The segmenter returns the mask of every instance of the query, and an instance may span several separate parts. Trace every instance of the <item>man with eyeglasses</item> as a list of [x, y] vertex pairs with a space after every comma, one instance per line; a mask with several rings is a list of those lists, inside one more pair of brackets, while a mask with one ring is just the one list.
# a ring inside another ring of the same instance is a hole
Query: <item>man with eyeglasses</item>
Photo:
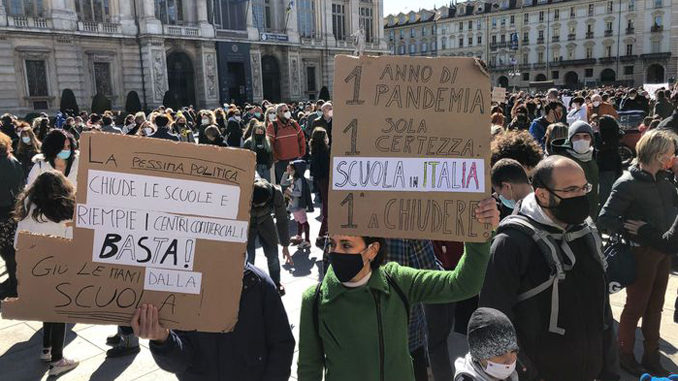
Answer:
[[508, 217], [500, 223], [491, 248], [491, 257], [479, 302], [480, 306], [498, 309], [510, 318], [516, 329], [521, 350], [518, 361], [520, 380], [578, 381], [617, 380], [611, 314], [600, 237], [589, 215], [589, 203], [587, 197], [592, 188], [580, 166], [574, 160], [554, 154], [535, 166], [533, 177], [534, 190], [516, 205], [517, 214]]

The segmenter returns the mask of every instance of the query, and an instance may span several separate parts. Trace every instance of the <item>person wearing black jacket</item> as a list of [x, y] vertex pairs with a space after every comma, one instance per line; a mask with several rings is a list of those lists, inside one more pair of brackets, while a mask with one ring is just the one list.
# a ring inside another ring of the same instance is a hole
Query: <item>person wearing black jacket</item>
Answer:
[[[521, 350], [519, 354], [518, 369], [520, 380], [577, 381], [618, 380], [613, 362], [617, 355], [607, 352], [614, 349], [611, 313], [599, 236], [587, 219], [589, 206], [586, 195], [591, 189], [581, 168], [573, 160], [560, 156], [550, 156], [538, 164], [534, 171], [533, 182], [535, 190], [518, 203], [515, 215], [500, 224], [491, 247], [491, 256], [478, 306], [495, 308], [508, 316], [516, 329]], [[519, 219], [532, 225], [535, 231], [552, 243], [554, 252], [544, 252], [533, 236], [515, 224], [506, 224], [512, 219]], [[552, 264], [555, 256], [562, 266], [560, 272]]]
[[[674, 109], [674, 110], [670, 116], [661, 121], [657, 128], [660, 129], [669, 130], [677, 134], [678, 134], [678, 109]], [[678, 91], [672, 95], [671, 100], [674, 106], [678, 104]]]
[[160, 114], [155, 117], [154, 123], [158, 129], [151, 135], [148, 137], [169, 140], [178, 142], [181, 139], [175, 134], [169, 131], [169, 119], [167, 116]]
[[226, 129], [227, 143], [230, 147], [235, 147], [237, 148], [242, 146], [243, 136], [243, 131], [240, 111], [233, 109], [228, 111], [228, 120]]
[[249, 381], [287, 381], [290, 376], [295, 342], [284, 307], [273, 282], [263, 271], [249, 264], [245, 264], [241, 297], [237, 323], [232, 332], [223, 333], [171, 330], [162, 327], [158, 320], [158, 309], [154, 306], [144, 304], [137, 309], [131, 323], [135, 334], [142, 338], [151, 339], [149, 346], [154, 359], [161, 369], [175, 374], [180, 381], [196, 381], [201, 380], [224, 381], [228, 380]]
[[0, 132], [0, 180], [0, 223], [0, 257], [4, 260], [7, 270], [8, 276], [8, 280], [0, 284], [0, 299], [7, 297], [16, 297], [17, 293], [16, 263], [14, 245], [14, 237], [17, 225], [12, 213], [14, 209], [16, 200], [19, 195], [25, 186], [26, 180], [22, 165], [12, 154], [12, 142], [10, 137]]
[[606, 115], [599, 118], [600, 141], [596, 158], [599, 170], [599, 194], [600, 206], [604, 205], [611, 191], [614, 182], [622, 175], [623, 169], [621, 157], [619, 154], [619, 149], [620, 139], [624, 134], [615, 118]]
[[312, 133], [310, 142], [311, 154], [311, 173], [316, 187], [319, 189], [322, 202], [322, 221], [318, 236], [316, 240], [316, 246], [320, 247], [324, 247], [325, 238], [328, 232], [327, 218], [328, 212], [328, 197], [329, 185], [330, 163], [330, 156], [329, 137], [326, 130], [322, 127], [316, 127]]
[[0, 116], [0, 131], [6, 135], [10, 138], [12, 142], [12, 146], [13, 150], [16, 150], [19, 142], [19, 137], [16, 131], [13, 115], [7, 113]]
[[643, 97], [639, 95], [636, 89], [631, 89], [628, 94], [628, 96], [623, 99], [620, 104], [620, 111], [644, 111], [647, 115], [648, 109], [648, 104], [647, 100]]

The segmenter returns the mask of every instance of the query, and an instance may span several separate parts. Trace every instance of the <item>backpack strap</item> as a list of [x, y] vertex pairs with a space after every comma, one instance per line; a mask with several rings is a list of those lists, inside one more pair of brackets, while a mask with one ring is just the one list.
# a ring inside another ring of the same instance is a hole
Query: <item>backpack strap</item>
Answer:
[[566, 331], [558, 326], [559, 308], [559, 282], [565, 278], [565, 271], [557, 249], [558, 246], [553, 238], [543, 231], [536, 228], [528, 217], [520, 215], [511, 215], [503, 220], [500, 224], [497, 230], [498, 233], [509, 228], [517, 230], [533, 239], [551, 269], [551, 273], [547, 280], [533, 288], [518, 295], [517, 300], [519, 303], [532, 298], [551, 288], [551, 312], [549, 322], [549, 332], [564, 335]]
[[321, 355], [323, 364], [323, 368], [325, 365], [325, 355], [324, 346], [322, 340], [320, 336], [319, 313], [319, 302], [321, 294], [321, 286], [322, 282], [318, 282], [315, 290], [313, 304], [313, 320], [315, 331], [317, 336], [321, 351]]

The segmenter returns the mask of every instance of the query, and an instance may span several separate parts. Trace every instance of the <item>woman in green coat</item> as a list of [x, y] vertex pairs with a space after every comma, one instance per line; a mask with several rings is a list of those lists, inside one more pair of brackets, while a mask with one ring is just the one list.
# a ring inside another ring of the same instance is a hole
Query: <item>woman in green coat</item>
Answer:
[[[466, 299], [478, 294], [483, 282], [486, 268], [490, 254], [489, 242], [477, 244], [466, 243], [464, 255], [454, 271], [419, 270], [391, 263], [381, 266], [386, 255], [384, 240], [380, 238], [333, 235], [331, 239], [330, 266], [321, 284], [306, 291], [302, 298], [299, 345], [298, 377], [300, 381], [321, 381], [324, 375], [326, 381], [361, 380], [412, 381], [414, 377], [412, 362], [408, 348], [408, 321], [409, 305], [417, 303], [448, 303]], [[500, 221], [495, 199], [481, 201], [475, 212], [476, 219], [482, 223], [489, 223], [496, 227]]]

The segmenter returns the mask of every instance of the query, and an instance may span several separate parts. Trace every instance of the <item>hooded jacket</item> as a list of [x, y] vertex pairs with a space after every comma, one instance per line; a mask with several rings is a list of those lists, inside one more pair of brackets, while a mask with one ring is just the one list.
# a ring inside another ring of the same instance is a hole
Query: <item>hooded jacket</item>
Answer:
[[519, 379], [517, 371], [515, 371], [506, 380], [499, 380], [487, 374], [478, 363], [474, 360], [469, 353], [465, 357], [457, 359], [454, 364], [455, 374], [454, 381], [518, 381]]
[[591, 191], [586, 195], [589, 203], [590, 216], [595, 220], [597, 217], [599, 209], [599, 198], [598, 194], [599, 180], [599, 168], [597, 162], [593, 156], [594, 152], [594, 148], [590, 146], [590, 151], [584, 154], [580, 154], [573, 150], [571, 138], [578, 133], [588, 133], [591, 138], [591, 146], [595, 141], [594, 131], [586, 121], [576, 121], [568, 128], [568, 138], [566, 142], [567, 148], [561, 154], [574, 160], [584, 171], [586, 179], [593, 187]]
[[274, 218], [270, 215], [274, 212], [279, 242], [283, 246], [289, 246], [290, 241], [289, 228], [289, 220], [283, 194], [280, 187], [266, 182], [266, 186], [270, 194], [269, 200], [262, 206], [252, 206], [250, 213], [250, 225], [265, 226]]
[[[519, 296], [547, 282], [553, 273], [544, 254], [531, 236], [516, 228], [508, 227], [496, 235], [492, 242], [491, 256], [478, 306], [495, 308], [506, 314], [512, 322], [516, 330], [520, 347], [519, 362], [527, 368], [526, 372], [519, 370], [520, 380], [579, 381], [589, 381], [598, 378], [604, 367], [604, 338], [612, 342], [610, 325], [612, 320], [602, 258], [591, 248], [589, 235], [579, 235], [585, 224], [573, 226], [563, 229], [547, 216], [532, 193], [524, 198], [517, 206], [517, 213], [528, 218], [538, 230], [552, 237], [561, 247], [559, 251], [564, 266], [568, 269], [562, 279], [556, 281], [557, 293], [553, 293], [554, 285], [531, 297], [520, 301]], [[566, 254], [565, 245], [572, 254]]]
[[180, 381], [285, 381], [289, 379], [295, 343], [285, 310], [276, 287], [268, 276], [252, 265], [246, 263], [244, 271], [243, 284], [238, 315], [238, 321], [233, 331], [228, 333], [212, 333], [192, 331], [171, 331], [167, 341], [160, 344], [151, 340], [149, 347], [158, 367], [175, 374]]

